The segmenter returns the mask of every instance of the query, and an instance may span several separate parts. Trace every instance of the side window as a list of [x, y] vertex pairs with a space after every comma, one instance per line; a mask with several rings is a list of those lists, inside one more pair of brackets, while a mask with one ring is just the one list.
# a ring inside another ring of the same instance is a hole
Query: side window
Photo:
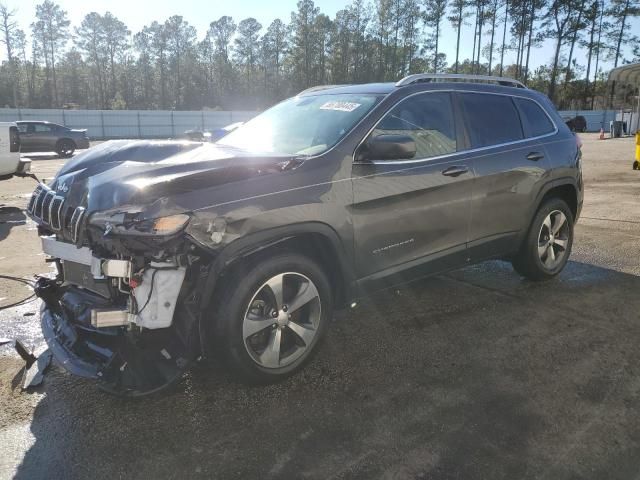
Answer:
[[463, 108], [472, 148], [485, 147], [524, 139], [520, 118], [512, 100], [509, 96], [493, 94], [469, 93], [459, 94]]
[[514, 100], [519, 109], [527, 137], [535, 137], [551, 133], [556, 129], [547, 115], [535, 101], [522, 98], [515, 98]]
[[52, 130], [50, 126], [45, 124], [35, 124], [35, 131], [38, 133], [46, 132], [47, 133], [52, 131], [50, 130]]
[[28, 129], [28, 124], [18, 124], [17, 127], [20, 133], [27, 133]]
[[408, 98], [402, 101], [386, 114], [372, 133], [372, 137], [383, 134], [398, 134], [411, 136], [416, 144], [416, 154], [413, 159], [421, 159], [453, 153], [457, 150], [455, 127], [451, 98], [450, 94], [445, 92], [433, 92]]

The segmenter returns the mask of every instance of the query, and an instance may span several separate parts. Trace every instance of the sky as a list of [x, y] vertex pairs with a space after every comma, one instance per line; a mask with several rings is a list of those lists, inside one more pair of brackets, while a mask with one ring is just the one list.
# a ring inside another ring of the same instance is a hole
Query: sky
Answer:
[[[79, 25], [86, 14], [95, 11], [102, 14], [109, 11], [124, 22], [134, 34], [154, 20], [162, 21], [173, 15], [181, 15], [198, 30], [199, 39], [203, 37], [210, 22], [224, 15], [232, 16], [236, 22], [248, 17], [254, 17], [266, 28], [274, 19], [279, 18], [285, 22], [289, 23], [291, 13], [296, 7], [297, 0], [183, 0], [179, 1], [153, 0], [111, 0], [107, 1], [67, 0], [57, 0], [58, 4], [67, 12], [73, 28]], [[4, 4], [17, 11], [17, 19], [22, 29], [28, 32], [35, 13], [35, 5], [41, 1], [9, 0], [0, 0]], [[440, 43], [450, 66], [455, 60], [455, 33], [447, 21], [445, 23]], [[553, 54], [553, 45], [548, 40], [541, 48], [532, 50], [532, 67], [550, 62]], [[321, 12], [333, 18], [336, 12], [349, 4], [349, 0], [316, 0], [315, 4], [319, 7]], [[460, 59], [471, 57], [473, 42], [473, 26], [467, 26], [462, 33]], [[633, 31], [640, 32], [640, 19], [635, 19], [631, 27]], [[577, 61], [585, 64], [584, 53], [577, 53]], [[605, 69], [612, 67], [612, 63], [604, 62]], [[515, 58], [507, 54], [507, 59], [515, 62]], [[5, 57], [4, 52], [0, 52], [0, 58]], [[486, 37], [482, 42], [489, 42]]]

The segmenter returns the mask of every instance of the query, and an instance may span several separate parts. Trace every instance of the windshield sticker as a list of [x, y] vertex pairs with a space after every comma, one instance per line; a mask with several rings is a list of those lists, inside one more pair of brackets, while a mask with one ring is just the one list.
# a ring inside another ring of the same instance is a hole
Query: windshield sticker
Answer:
[[352, 112], [362, 105], [358, 103], [346, 102], [330, 101], [332, 102], [327, 102], [320, 107], [321, 110], [330, 110], [348, 112]]

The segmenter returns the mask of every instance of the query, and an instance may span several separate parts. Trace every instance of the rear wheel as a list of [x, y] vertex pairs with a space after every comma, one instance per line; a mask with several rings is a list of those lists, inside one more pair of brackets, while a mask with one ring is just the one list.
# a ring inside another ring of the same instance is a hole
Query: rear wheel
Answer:
[[296, 254], [281, 254], [262, 261], [248, 270], [242, 269], [224, 280], [225, 286], [215, 296], [213, 313], [216, 318], [211, 334], [207, 335], [207, 342], [213, 342], [224, 361], [244, 379], [253, 383], [271, 383], [287, 376], [300, 369], [315, 351], [329, 323], [333, 310], [331, 289], [326, 275], [320, 267], [306, 257]]
[[64, 140], [60, 140], [56, 146], [56, 152], [60, 157], [64, 158], [68, 158], [72, 156], [76, 148], [75, 144], [72, 140], [66, 139], [62, 139]]
[[562, 199], [555, 198], [547, 201], [538, 210], [520, 250], [512, 262], [515, 270], [523, 276], [531, 280], [538, 281], [552, 278], [561, 272], [569, 259], [573, 240], [573, 215], [569, 207]]

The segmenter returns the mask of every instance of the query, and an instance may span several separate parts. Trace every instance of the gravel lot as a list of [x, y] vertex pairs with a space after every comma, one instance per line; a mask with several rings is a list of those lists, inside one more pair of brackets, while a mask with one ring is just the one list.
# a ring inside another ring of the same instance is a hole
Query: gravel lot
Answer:
[[[537, 285], [520, 279], [505, 262], [490, 262], [379, 294], [350, 311], [339, 312], [325, 342], [312, 364], [302, 373], [278, 385], [255, 389], [237, 383], [219, 369], [195, 368], [176, 388], [164, 394], [135, 401], [114, 398], [100, 392], [93, 384], [52, 368], [38, 392], [20, 392], [21, 363], [9, 346], [0, 347], [0, 478], [262, 478], [509, 479], [532, 478], [561, 479], [627, 479], [640, 477], [640, 264], [640, 172], [632, 171], [633, 139], [597, 141], [597, 135], [585, 134], [584, 139], [585, 207], [576, 231], [572, 261], [556, 281]], [[25, 276], [48, 271], [33, 227], [22, 211], [34, 185], [32, 180], [18, 179], [0, 183], [0, 273]], [[0, 312], [0, 337], [21, 337], [30, 345], [40, 345], [36, 302], [16, 310]], [[29, 294], [25, 287], [0, 282], [0, 304]], [[33, 170], [41, 177], [50, 177], [62, 163], [59, 159], [36, 160]]]

